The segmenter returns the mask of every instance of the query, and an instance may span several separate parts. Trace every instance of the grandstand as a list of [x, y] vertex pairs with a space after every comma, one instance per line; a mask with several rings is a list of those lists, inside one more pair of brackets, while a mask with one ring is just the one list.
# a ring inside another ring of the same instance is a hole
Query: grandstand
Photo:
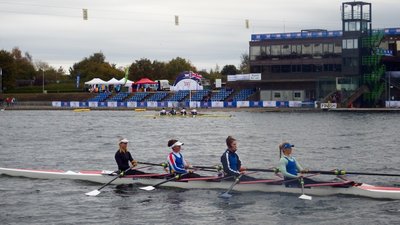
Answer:
[[129, 99], [127, 100], [129, 101], [133, 101], [140, 102], [144, 100], [149, 94], [148, 92], [137, 92]]
[[211, 101], [223, 101], [227, 98], [232, 94], [233, 90], [221, 89], [220, 91], [211, 96]]
[[88, 100], [88, 102], [104, 102], [111, 94], [112, 93], [104, 92], [102, 93], [100, 93], [96, 96]]
[[255, 90], [253, 89], [243, 89], [241, 90], [233, 96], [232, 100], [235, 101], [243, 101], [248, 100], [248, 99], [251, 95], [255, 93]]

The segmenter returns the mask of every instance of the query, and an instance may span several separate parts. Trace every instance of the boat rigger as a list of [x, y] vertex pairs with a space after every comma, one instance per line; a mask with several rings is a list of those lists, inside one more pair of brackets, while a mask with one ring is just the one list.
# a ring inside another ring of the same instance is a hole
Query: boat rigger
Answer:
[[[170, 187], [188, 189], [218, 189], [229, 190], [232, 185], [232, 181], [228, 181], [218, 176], [212, 176], [196, 178], [180, 179], [170, 179], [167, 174], [158, 174], [158, 173], [138, 175], [129, 175], [115, 179], [119, 175], [112, 172], [114, 171], [100, 170], [87, 170], [76, 172], [72, 171], [52, 170], [17, 169], [11, 168], [0, 168], [0, 174], [10, 176], [31, 178], [38, 179], [64, 179], [88, 181], [103, 184], [107, 184], [114, 178], [113, 184], [136, 184], [139, 186], [153, 186], [162, 183], [161, 187]], [[304, 190], [303, 194], [312, 196], [345, 195], [358, 196], [379, 199], [400, 199], [400, 188], [396, 187], [383, 187], [366, 184], [344, 179], [338, 182], [309, 184], [304, 185]], [[238, 182], [233, 188], [234, 191], [248, 192], [285, 193], [302, 194], [301, 188], [285, 187], [283, 179], [259, 179], [254, 181]], [[163, 182], [169, 178], [170, 182]]]

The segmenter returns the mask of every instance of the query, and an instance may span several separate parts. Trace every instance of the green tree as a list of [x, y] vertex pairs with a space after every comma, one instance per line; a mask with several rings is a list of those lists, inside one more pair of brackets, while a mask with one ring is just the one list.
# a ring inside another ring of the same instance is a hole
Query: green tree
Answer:
[[6, 90], [15, 87], [15, 75], [17, 70], [16, 68], [16, 64], [13, 62], [15, 61], [12, 55], [8, 52], [4, 50], [0, 50], [0, 67], [2, 70], [2, 79], [3, 79], [2, 83], [2, 87], [5, 92]]
[[146, 77], [150, 79], [152, 79], [153, 75], [153, 68], [152, 63], [149, 59], [145, 58], [141, 58], [143, 59], [137, 60], [131, 64], [129, 72], [129, 79], [136, 81], [142, 78]]
[[191, 71], [196, 72], [196, 68], [188, 61], [182, 58], [178, 57], [174, 58], [176, 59], [173, 59], [167, 63], [166, 68], [166, 78], [169, 80], [175, 80], [177, 75], [182, 72], [185, 71]]
[[241, 63], [239, 69], [241, 73], [249, 73], [250, 71], [250, 64], [249, 55], [247, 53], [243, 53], [241, 56]]
[[222, 70], [221, 73], [221, 74], [226, 76], [227, 75], [233, 75], [237, 74], [238, 70], [237, 69], [234, 65], [225, 65]]
[[153, 69], [152, 79], [155, 80], [167, 79], [166, 74], [167, 74], [166, 67], [166, 63], [157, 61], [153, 61], [152, 65]]
[[79, 73], [81, 81], [86, 81], [90, 80], [94, 78], [98, 78], [102, 79], [106, 81], [114, 77], [117, 79], [121, 79], [124, 75], [124, 71], [122, 71], [116, 68], [115, 64], [111, 64], [105, 61], [105, 57], [103, 53], [99, 52], [100, 53], [95, 53], [87, 58], [85, 58], [79, 62], [74, 64], [69, 70], [71, 78], [75, 79]]

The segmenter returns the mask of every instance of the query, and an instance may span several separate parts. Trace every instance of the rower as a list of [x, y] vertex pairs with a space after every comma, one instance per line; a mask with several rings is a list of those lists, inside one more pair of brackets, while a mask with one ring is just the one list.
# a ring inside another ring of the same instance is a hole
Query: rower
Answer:
[[186, 116], [187, 114], [186, 109], [184, 107], [180, 110], [180, 114], [183, 116]]
[[196, 116], [198, 114], [196, 109], [194, 107], [191, 111], [191, 115], [194, 116]]
[[191, 167], [190, 166], [186, 161], [181, 153], [181, 146], [185, 144], [184, 143], [177, 141], [179, 140], [172, 139], [168, 141], [168, 145], [172, 150], [167, 157], [169, 169], [171, 176], [182, 175], [180, 178], [193, 178], [200, 177], [200, 175], [195, 173], [193, 173], [193, 171], [187, 169]]
[[166, 115], [167, 113], [165, 109], [166, 108], [162, 108], [162, 110], [160, 112], [160, 116]]
[[229, 177], [228, 181], [229, 180], [233, 180], [240, 176], [241, 175], [240, 181], [246, 181], [255, 180], [255, 178], [245, 175], [243, 175], [245, 172], [246, 168], [241, 166], [241, 162], [236, 152], [237, 150], [237, 140], [230, 136], [228, 136], [226, 140], [227, 150], [223, 153], [221, 157], [221, 161], [223, 168], [225, 177]]
[[127, 146], [129, 142], [126, 138], [122, 138], [120, 139], [119, 140], [119, 149], [115, 154], [115, 159], [117, 163], [118, 167], [118, 173], [122, 176], [127, 175], [131, 175], [144, 174], [144, 172], [138, 170], [132, 169], [125, 171], [130, 168], [129, 163], [131, 163], [131, 168], [133, 168], [137, 166], [137, 161], [133, 159], [132, 155], [131, 154], [128, 150]]
[[169, 112], [170, 115], [176, 115], [176, 110], [173, 108], [171, 108], [171, 110]]
[[[285, 182], [285, 186], [288, 187], [299, 187], [300, 184], [299, 179], [303, 175], [300, 173], [307, 173], [309, 169], [303, 169], [303, 168], [300, 163], [296, 161], [296, 159], [292, 156], [292, 152], [294, 145], [291, 144], [287, 142], [285, 142], [279, 145], [280, 153], [279, 170], [282, 174], [284, 177], [285, 181], [289, 182]], [[303, 178], [305, 184], [317, 183], [315, 181], [308, 178]], [[289, 180], [293, 180], [291, 181], [287, 181]]]

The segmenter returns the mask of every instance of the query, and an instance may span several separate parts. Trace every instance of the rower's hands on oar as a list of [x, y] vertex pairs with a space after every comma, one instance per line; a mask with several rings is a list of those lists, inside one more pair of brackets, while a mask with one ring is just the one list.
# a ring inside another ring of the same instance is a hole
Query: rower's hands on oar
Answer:
[[246, 167], [240, 167], [239, 171], [241, 175], [242, 174], [245, 174], [247, 169]]
[[138, 161], [134, 160], [131, 161], [132, 167], [132, 168], [136, 167], [138, 165]]

